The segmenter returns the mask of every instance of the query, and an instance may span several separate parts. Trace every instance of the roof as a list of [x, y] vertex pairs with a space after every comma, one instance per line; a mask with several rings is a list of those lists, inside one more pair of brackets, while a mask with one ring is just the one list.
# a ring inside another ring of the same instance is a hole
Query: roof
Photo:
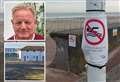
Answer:
[[22, 47], [21, 51], [26, 51], [24, 50], [28, 51], [26, 50], [35, 51], [44, 51], [44, 46], [27, 46], [23, 48]]

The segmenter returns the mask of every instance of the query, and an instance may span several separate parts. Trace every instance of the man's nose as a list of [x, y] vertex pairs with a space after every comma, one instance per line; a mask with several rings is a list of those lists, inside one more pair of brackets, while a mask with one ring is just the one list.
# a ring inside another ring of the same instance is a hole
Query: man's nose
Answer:
[[25, 29], [26, 27], [26, 26], [25, 22], [22, 22], [21, 27], [21, 29]]

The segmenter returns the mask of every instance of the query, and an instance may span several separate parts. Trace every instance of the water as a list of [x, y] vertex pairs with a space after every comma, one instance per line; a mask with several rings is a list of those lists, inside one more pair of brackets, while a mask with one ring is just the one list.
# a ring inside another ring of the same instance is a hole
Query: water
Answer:
[[[46, 18], [49, 18], [47, 19], [52, 18], [78, 18], [85, 17], [85, 14], [87, 13], [46, 13]], [[110, 16], [120, 16], [120, 12], [107, 12], [107, 15]], [[3, 13], [0, 13], [0, 22], [3, 21]]]
[[[46, 17], [49, 18], [78, 18], [85, 17], [86, 13], [46, 13]], [[106, 12], [107, 16], [120, 16], [120, 12], [107, 12], [107, 14]]]
[[46, 17], [49, 18], [73, 18], [84, 17], [85, 15], [85, 13], [46, 13]]

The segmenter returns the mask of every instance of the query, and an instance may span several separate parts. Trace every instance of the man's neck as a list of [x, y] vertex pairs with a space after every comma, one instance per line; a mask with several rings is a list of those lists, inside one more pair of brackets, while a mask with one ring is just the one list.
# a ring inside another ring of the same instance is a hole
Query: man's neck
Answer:
[[34, 40], [35, 34], [31, 35], [33, 36], [26, 38], [27, 37], [24, 38], [23, 36], [23, 38], [15, 36], [14, 35], [14, 40]]

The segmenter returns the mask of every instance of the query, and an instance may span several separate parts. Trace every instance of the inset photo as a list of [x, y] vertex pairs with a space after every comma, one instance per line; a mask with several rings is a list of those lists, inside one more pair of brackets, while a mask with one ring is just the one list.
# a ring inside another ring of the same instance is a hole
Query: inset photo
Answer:
[[27, 41], [39, 41], [37, 40], [44, 41], [45, 39], [45, 20], [46, 22], [45, 17], [46, 19], [45, 12], [45, 2], [43, 1], [38, 1], [40, 2], [36, 1], [4, 1], [4, 41], [14, 41], [18, 40]]
[[26, 82], [26, 80], [36, 80], [34, 82], [38, 81], [39, 79], [39, 82], [44, 82], [45, 80], [45, 55], [46, 57], [45, 52], [45, 44], [42, 42], [29, 42], [29, 44], [26, 42], [7, 42], [5, 43], [4, 44], [4, 53], [5, 51], [4, 55], [5, 65], [4, 63], [5, 67], [5, 71], [4, 74], [5, 78], [4, 79], [9, 82], [9, 81], [14, 80], [25, 80], [25, 81]]

